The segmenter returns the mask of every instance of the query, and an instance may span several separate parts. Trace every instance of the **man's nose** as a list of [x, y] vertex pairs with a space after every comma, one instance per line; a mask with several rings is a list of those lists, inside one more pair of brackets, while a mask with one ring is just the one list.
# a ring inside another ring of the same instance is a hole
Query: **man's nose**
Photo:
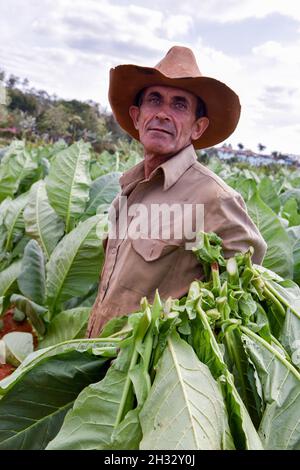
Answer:
[[160, 120], [164, 121], [166, 120], [170, 120], [170, 117], [168, 112], [166, 108], [165, 107], [161, 107], [157, 112], [155, 117]]

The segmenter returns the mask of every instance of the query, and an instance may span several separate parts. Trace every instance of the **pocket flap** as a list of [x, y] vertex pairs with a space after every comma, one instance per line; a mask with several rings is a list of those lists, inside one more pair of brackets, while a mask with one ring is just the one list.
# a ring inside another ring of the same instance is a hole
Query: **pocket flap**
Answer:
[[139, 238], [137, 239], [132, 239], [131, 241], [133, 249], [146, 261], [149, 262], [157, 260], [170, 253], [177, 249], [182, 243], [174, 241], [166, 241], [159, 239]]

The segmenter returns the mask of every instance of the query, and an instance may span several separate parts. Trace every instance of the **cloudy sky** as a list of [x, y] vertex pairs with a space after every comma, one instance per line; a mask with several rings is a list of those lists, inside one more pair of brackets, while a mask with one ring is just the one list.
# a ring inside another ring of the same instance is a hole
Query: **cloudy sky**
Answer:
[[107, 98], [109, 67], [124, 63], [153, 66], [163, 57], [172, 45], [183, 45], [193, 48], [202, 74], [225, 82], [239, 94], [242, 106], [242, 115], [237, 130], [226, 142], [236, 146], [240, 141], [247, 148], [257, 149], [258, 142], [266, 145], [269, 152], [278, 151], [300, 154], [300, 15], [299, 2], [294, 0], [77, 0], [8, 0], [0, 2], [0, 68], [23, 78], [27, 77], [31, 85], [67, 99], [77, 98], [82, 100], [93, 99], [109, 109]]

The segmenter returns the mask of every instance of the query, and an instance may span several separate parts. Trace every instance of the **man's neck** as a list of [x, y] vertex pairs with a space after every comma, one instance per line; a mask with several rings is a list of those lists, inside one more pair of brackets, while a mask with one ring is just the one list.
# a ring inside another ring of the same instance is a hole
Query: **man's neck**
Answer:
[[144, 166], [145, 178], [148, 179], [151, 173], [159, 166], [168, 160], [176, 155], [181, 151], [188, 147], [190, 143], [184, 147], [180, 150], [174, 154], [165, 154], [165, 155], [146, 153], [144, 155]]
[[169, 159], [174, 155], [163, 155], [149, 154], [145, 154], [144, 159], [144, 164], [145, 178], [148, 179], [150, 175], [156, 168]]

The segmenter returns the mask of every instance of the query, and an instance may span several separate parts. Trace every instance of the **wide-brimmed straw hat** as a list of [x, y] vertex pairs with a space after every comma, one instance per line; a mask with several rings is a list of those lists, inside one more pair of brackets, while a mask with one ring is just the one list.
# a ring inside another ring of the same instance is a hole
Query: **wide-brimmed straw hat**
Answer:
[[140, 66], [131, 64], [118, 66], [110, 70], [109, 100], [113, 112], [117, 121], [122, 128], [135, 139], [139, 140], [139, 133], [135, 128], [129, 113], [129, 107], [135, 103], [136, 96], [142, 89], [152, 86], [159, 85], [176, 87], [190, 92], [201, 98], [206, 106], [206, 114], [209, 119], [209, 126], [198, 140], [193, 141], [193, 145], [197, 149], [209, 147], [219, 143], [229, 137], [236, 128], [240, 115], [240, 105], [239, 98], [233, 90], [223, 83], [210, 77], [202, 76], [193, 53], [188, 47], [174, 46], [168, 52], [164, 58], [153, 68]]

